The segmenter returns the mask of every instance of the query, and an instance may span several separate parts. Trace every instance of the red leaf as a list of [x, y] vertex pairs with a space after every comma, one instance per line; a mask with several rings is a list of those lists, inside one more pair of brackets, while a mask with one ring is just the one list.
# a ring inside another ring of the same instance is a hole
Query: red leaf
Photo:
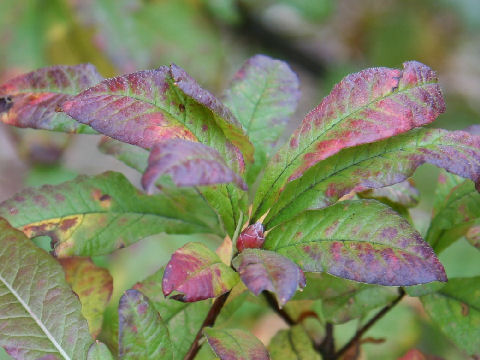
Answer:
[[274, 293], [280, 306], [283, 306], [295, 293], [298, 288], [302, 289], [306, 283], [305, 277], [302, 270], [293, 262], [285, 257], [274, 252], [256, 249], [246, 249], [233, 260], [233, 265], [239, 273], [242, 280], [249, 290], [258, 296], [262, 291], [267, 290]]
[[4, 84], [0, 88], [0, 120], [7, 124], [23, 128], [30, 128], [70, 132], [95, 132], [90, 128], [75, 121], [59, 111], [61, 103], [89, 87], [93, 86], [103, 79], [92, 64], [83, 64], [75, 66], [54, 66], [40, 69], [14, 78]]
[[247, 248], [261, 248], [263, 244], [265, 239], [264, 234], [264, 226], [260, 223], [256, 223], [249, 226], [241, 232], [237, 240], [236, 245], [238, 251], [241, 252]]
[[397, 359], [400, 360], [442, 360], [444, 359], [436, 356], [428, 355], [424, 355], [423, 353], [416, 349], [410, 349], [405, 355], [400, 358]]
[[142, 184], [145, 189], [150, 192], [152, 191], [158, 178], [166, 174], [170, 175], [177, 186], [199, 186], [233, 182], [244, 190], [248, 189], [243, 179], [227, 166], [221, 155], [214, 149], [200, 143], [188, 141], [181, 139], [172, 139], [167, 141], [156, 144], [151, 151], [148, 162], [148, 166], [142, 178]]

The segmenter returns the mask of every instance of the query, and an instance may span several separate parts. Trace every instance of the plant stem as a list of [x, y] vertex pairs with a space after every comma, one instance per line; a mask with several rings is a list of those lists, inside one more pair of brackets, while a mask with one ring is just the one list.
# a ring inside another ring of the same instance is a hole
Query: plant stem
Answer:
[[399, 295], [390, 303], [383, 308], [371, 319], [362, 327], [359, 329], [349, 342], [342, 347], [335, 355], [334, 359], [338, 359], [341, 356], [351, 347], [356, 344], [367, 331], [379, 320], [386, 314], [396, 305], [400, 302], [405, 295], [403, 288], [399, 288]]
[[289, 314], [279, 307], [277, 300], [275, 298], [270, 292], [264, 291], [263, 294], [267, 302], [272, 309], [290, 326], [296, 325], [296, 321], [295, 321], [291, 318]]
[[323, 359], [326, 360], [332, 360], [336, 359], [335, 349], [335, 345], [333, 331], [333, 324], [327, 321], [326, 326], [326, 334], [325, 338], [318, 348], [317, 349], [321, 354]]
[[215, 300], [199, 330], [189, 350], [185, 356], [183, 360], [193, 360], [196, 355], [200, 349], [200, 340], [203, 335], [203, 330], [205, 327], [209, 327], [213, 326], [216, 320], [230, 293], [230, 291], [218, 297], [216, 300]]

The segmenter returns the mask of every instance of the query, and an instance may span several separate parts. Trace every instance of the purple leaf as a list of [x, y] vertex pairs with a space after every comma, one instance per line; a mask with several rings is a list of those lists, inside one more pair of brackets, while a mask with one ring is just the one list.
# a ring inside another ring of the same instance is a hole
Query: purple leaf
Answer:
[[306, 272], [324, 272], [347, 279], [374, 284], [397, 286], [405, 286], [436, 281], [447, 281], [445, 271], [431, 247], [423, 240], [418, 232], [404, 218], [387, 206], [375, 200], [362, 200], [358, 201], [344, 201], [321, 210], [307, 211], [271, 230], [266, 237], [264, 248], [278, 253], [292, 260]]
[[152, 148], [148, 161], [148, 166], [142, 178], [142, 185], [148, 192], [152, 192], [157, 179], [166, 174], [170, 175], [177, 186], [199, 186], [233, 182], [243, 190], [247, 190], [247, 186], [241, 177], [228, 167], [220, 154], [214, 149], [200, 143], [188, 141], [181, 139], [172, 139], [167, 141], [158, 143]]
[[175, 299], [186, 302], [192, 302], [202, 300], [219, 296], [232, 289], [234, 285], [238, 282], [238, 274], [229, 267], [223, 263], [216, 253], [210, 250], [204, 245], [200, 243], [191, 242], [176, 251], [172, 256], [165, 269], [162, 285], [164, 295], [167, 296], [174, 292], [179, 293], [172, 296]]
[[103, 79], [92, 64], [82, 64], [75, 66], [54, 66], [40, 69], [14, 78], [4, 84], [0, 88], [0, 120], [7, 124], [23, 128], [30, 128], [79, 133], [96, 133], [88, 126], [82, 125], [59, 111], [62, 103], [78, 93], [98, 83]]
[[249, 290], [258, 296], [262, 291], [267, 290], [274, 293], [280, 306], [283, 306], [295, 293], [298, 288], [302, 289], [305, 285], [305, 277], [302, 270], [293, 262], [283, 256], [271, 251], [255, 249], [246, 249], [234, 259], [232, 263], [235, 268], [239, 273], [242, 280]]
[[212, 328], [205, 328], [203, 331], [207, 339], [209, 344], [212, 348], [217, 356], [222, 360], [269, 360], [270, 358], [267, 350], [263, 344], [252, 334], [243, 330], [233, 329], [227, 329], [219, 330]]

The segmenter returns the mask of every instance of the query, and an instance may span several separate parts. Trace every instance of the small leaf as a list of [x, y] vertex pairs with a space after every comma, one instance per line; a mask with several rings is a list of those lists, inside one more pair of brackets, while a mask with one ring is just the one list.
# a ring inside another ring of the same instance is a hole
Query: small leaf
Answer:
[[188, 141], [180, 139], [173, 139], [155, 144], [150, 153], [148, 161], [148, 166], [142, 178], [142, 182], [143, 188], [149, 192], [152, 192], [156, 181], [163, 175], [170, 175], [176, 186], [183, 187], [202, 186], [234, 182], [237, 186], [246, 191], [248, 189], [243, 179], [227, 166], [220, 154], [214, 149], [200, 143]]
[[98, 131], [115, 139], [148, 149], [158, 142], [174, 138], [181, 138], [193, 141], [198, 141], [219, 151], [237, 171], [243, 168], [243, 159], [239, 149], [248, 160], [253, 158], [253, 148], [237, 121], [226, 107], [210, 93], [202, 88], [183, 70], [175, 65], [169, 67], [163, 66], [156, 70], [146, 70], [105, 80], [96, 86], [85, 91], [63, 104], [64, 111], [80, 122], [89, 125]]
[[449, 279], [448, 283], [436, 293], [421, 297], [421, 300], [427, 313], [446, 335], [454, 341], [460, 348], [464, 350], [470, 355], [475, 355], [480, 356], [480, 323], [480, 277], [473, 277], [471, 278], [457, 278]]
[[341, 153], [323, 161], [310, 169], [300, 178], [288, 184], [264, 221], [267, 229], [288, 219], [306, 209], [326, 207], [337, 201], [343, 196], [353, 191], [358, 192], [396, 184], [409, 178], [419, 166], [425, 163], [429, 163], [453, 173], [472, 180], [476, 182], [480, 180], [480, 137], [461, 131], [455, 131], [451, 132], [439, 129], [418, 129], [396, 137], [372, 144], [368, 144], [345, 150]]
[[88, 321], [90, 332], [95, 339], [102, 329], [103, 315], [111, 296], [113, 289], [113, 280], [107, 269], [97, 267], [89, 258], [71, 257], [59, 260], [65, 272], [66, 280], [70, 285], [72, 289], [78, 296], [82, 305], [82, 314]]
[[262, 343], [253, 335], [246, 331], [235, 329], [226, 329], [220, 330], [212, 328], [205, 328], [203, 331], [207, 339], [209, 344], [217, 356], [222, 360], [269, 360], [270, 358], [266, 349]]
[[295, 110], [300, 94], [298, 77], [285, 62], [273, 59], [264, 55], [256, 55], [246, 61], [240, 70], [235, 74], [230, 89], [226, 90], [225, 102], [235, 116], [242, 124], [255, 147], [255, 162], [249, 170], [247, 176], [249, 183], [253, 183], [257, 175], [261, 171], [284, 130], [289, 118]]
[[294, 295], [298, 288], [302, 289], [305, 285], [305, 277], [301, 269], [294, 263], [290, 260], [274, 252], [256, 249], [246, 249], [233, 260], [233, 265], [240, 275], [241, 279], [251, 292], [252, 291], [257, 297], [262, 291], [267, 290], [274, 293], [280, 306], [282, 306]]
[[405, 286], [436, 281], [447, 281], [444, 269], [431, 248], [412, 227], [407, 221], [387, 206], [373, 200], [363, 200], [359, 201], [345, 201], [321, 210], [307, 211], [269, 231], [263, 248], [277, 252], [294, 261], [306, 272], [324, 272], [347, 279], [374, 284], [397, 286]]
[[73, 133], [96, 133], [93, 129], [88, 126], [79, 123], [59, 111], [61, 104], [74, 95], [98, 83], [103, 79], [92, 64], [83, 64], [75, 66], [54, 66], [40, 69], [17, 77], [7, 82], [0, 87], [0, 120], [7, 124], [23, 128], [30, 128], [59, 131]]
[[107, 346], [97, 340], [97, 341], [93, 343], [90, 347], [88, 351], [87, 358], [87, 360], [114, 360], [113, 356]]
[[211, 304], [208, 300], [191, 303], [184, 303], [171, 299], [165, 298], [162, 291], [162, 280], [164, 273], [164, 267], [140, 283], [135, 284], [134, 289], [139, 290], [148, 297], [164, 321], [168, 329], [174, 352], [174, 359], [183, 359], [201, 327], [209, 311]]
[[10, 356], [16, 359], [26, 359], [53, 358], [71, 359], [86, 358], [88, 348], [92, 342], [87, 323], [81, 314], [81, 306], [79, 300], [72, 292], [65, 280], [61, 266], [48, 254], [36, 246], [19, 231], [14, 229], [4, 220], [0, 218], [0, 290], [2, 295], [0, 301], [0, 344]]
[[335, 277], [325, 273], [320, 274], [316, 273], [306, 273], [307, 285], [303, 291], [295, 296], [293, 300], [316, 300], [321, 299], [322, 307], [322, 312], [325, 320], [337, 324], [341, 324], [353, 319], [362, 317], [367, 315], [374, 309], [386, 305], [398, 296], [397, 288], [365, 284]]
[[319, 162], [337, 153], [343, 149], [388, 138], [432, 122], [445, 108], [444, 102], [435, 73], [428, 67], [420, 63], [412, 61], [403, 64], [403, 70], [384, 68], [371, 68], [348, 76], [335, 86], [330, 94], [323, 100], [321, 104], [306, 116], [301, 125], [289, 140], [272, 159], [267, 167], [256, 196], [253, 209], [253, 221], [257, 220], [275, 203], [279, 193], [287, 182], [298, 178], [307, 170]]
[[250, 225], [242, 231], [238, 237], [236, 244], [237, 250], [240, 252], [247, 248], [260, 248], [263, 246], [265, 238], [263, 225], [260, 223], [256, 223], [251, 225]]
[[403, 208], [411, 208], [418, 205], [420, 192], [416, 188], [412, 179], [407, 180], [390, 186], [375, 189], [371, 189], [358, 193], [359, 197], [369, 199], [375, 199], [392, 206], [392, 205], [399, 206]]
[[[0, 215], [10, 221], [14, 227], [21, 229], [29, 237], [46, 235], [51, 237], [55, 255], [59, 257], [100, 255], [109, 253], [118, 248], [127, 246], [148, 236], [161, 233], [182, 234], [219, 232], [217, 215], [203, 202], [190, 202], [194, 199], [178, 197], [173, 198], [163, 195], [147, 196], [137, 191], [121, 173], [108, 172], [94, 177], [81, 176], [74, 180], [53, 186], [48, 185], [37, 189], [28, 189], [19, 193], [12, 198], [0, 204]], [[203, 223], [204, 219], [214, 227]]]
[[173, 359], [173, 349], [168, 330], [162, 319], [151, 303], [149, 299], [140, 292], [133, 289], [126, 291], [120, 300], [119, 307], [119, 359]]
[[175, 251], [166, 267], [162, 283], [164, 296], [168, 296], [174, 291], [180, 293], [171, 297], [184, 302], [191, 302], [216, 297], [221, 295], [232, 289], [234, 285], [238, 282], [238, 274], [229, 267], [223, 263], [216, 253], [210, 250], [204, 245], [200, 243], [192, 242]]
[[296, 325], [287, 330], [280, 330], [271, 340], [268, 349], [272, 360], [295, 360], [300, 359], [321, 360], [321, 356], [315, 349], [312, 342], [302, 325]]

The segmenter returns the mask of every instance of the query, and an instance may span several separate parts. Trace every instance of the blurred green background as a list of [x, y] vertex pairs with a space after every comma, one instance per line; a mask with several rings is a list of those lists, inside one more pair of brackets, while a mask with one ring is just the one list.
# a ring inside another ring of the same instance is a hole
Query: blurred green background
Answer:
[[[291, 129], [318, 103], [343, 76], [367, 67], [380, 66], [400, 67], [405, 60], [419, 60], [437, 71], [446, 98], [447, 110], [435, 123], [435, 128], [460, 129], [480, 122], [480, 0], [281, 0], [0, 0], [0, 83], [20, 73], [48, 65], [90, 62], [106, 77], [167, 64], [174, 62], [184, 68], [206, 88], [220, 96], [236, 69], [252, 54], [262, 53], [287, 61], [299, 75], [303, 94], [298, 111], [292, 120]], [[122, 171], [137, 185], [139, 176], [118, 162], [99, 153], [95, 148], [98, 138], [94, 136], [72, 136], [0, 127], [0, 200], [4, 200], [24, 187], [65, 181], [81, 173], [93, 174], [108, 170]], [[364, 345], [362, 359], [395, 359], [413, 347], [451, 359], [466, 358], [438, 331], [433, 329], [416, 299], [407, 299], [366, 335], [386, 339], [384, 343]], [[97, 263], [110, 269], [116, 281], [109, 314], [114, 318], [116, 304], [123, 291], [139, 280], [152, 273], [168, 260], [170, 253], [193, 237], [155, 236], [107, 257], [95, 259]], [[480, 253], [461, 240], [440, 256], [449, 276], [480, 276]], [[422, 202], [411, 214], [421, 233], [428, 224], [438, 170], [425, 166], [416, 173], [415, 179], [422, 193]], [[246, 304], [234, 319], [242, 326], [250, 326], [263, 341], [268, 341], [279, 322], [262, 308]], [[355, 329], [356, 322], [337, 327], [338, 338], [344, 342]], [[203, 238], [215, 249], [220, 239]], [[255, 312], [249, 319], [247, 310]]]

